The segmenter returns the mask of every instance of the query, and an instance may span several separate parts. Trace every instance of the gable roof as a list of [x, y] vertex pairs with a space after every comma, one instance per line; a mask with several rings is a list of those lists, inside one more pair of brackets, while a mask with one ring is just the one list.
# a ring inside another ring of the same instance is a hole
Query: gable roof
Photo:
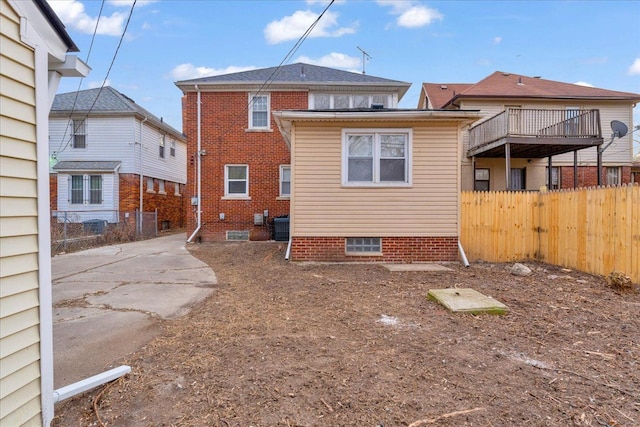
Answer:
[[125, 114], [137, 115], [143, 118], [147, 118], [150, 123], [168, 132], [176, 135], [184, 139], [182, 133], [164, 122], [164, 121], [148, 111], [136, 103], [130, 98], [109, 86], [102, 87], [102, 89], [98, 88], [59, 94], [55, 96], [51, 110], [51, 116], [57, 116], [73, 114], [82, 115]]
[[433, 109], [440, 109], [454, 97], [474, 85], [473, 84], [451, 83], [444, 84], [434, 83], [423, 83], [423, 91], [428, 95], [428, 103], [427, 107]]
[[303, 63], [296, 63], [277, 67], [272, 67], [195, 79], [179, 81], [175, 83], [184, 92], [196, 90], [195, 85], [202, 86], [208, 89], [229, 86], [246, 86], [259, 88], [267, 82], [269, 87], [295, 87], [314, 88], [332, 86], [346, 86], [372, 88], [379, 88], [386, 91], [397, 90], [400, 98], [405, 94], [411, 84], [407, 82], [394, 80], [363, 74]]
[[67, 32], [65, 26], [48, 3], [46, 0], [35, 0], [34, 2], [38, 8], [59, 36], [63, 41], [67, 47], [67, 52], [79, 52], [78, 48]]
[[[468, 85], [452, 84], [424, 83], [422, 89], [433, 104], [441, 104], [439, 108], [445, 108], [455, 103], [456, 100], [463, 98], [511, 98], [515, 99], [528, 98], [544, 99], [599, 100], [626, 100], [632, 102], [640, 102], [640, 94], [608, 90], [549, 80], [504, 72], [497, 71], [477, 83]], [[444, 93], [439, 92], [441, 86], [459, 87], [460, 91], [455, 93], [451, 91]], [[449, 94], [449, 100], [442, 101]]]

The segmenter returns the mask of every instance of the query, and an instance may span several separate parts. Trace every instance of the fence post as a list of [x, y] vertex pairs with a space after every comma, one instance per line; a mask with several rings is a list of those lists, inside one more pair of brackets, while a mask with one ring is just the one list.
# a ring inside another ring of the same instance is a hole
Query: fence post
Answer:
[[64, 215], [63, 234], [63, 250], [66, 251], [67, 249], [67, 213], [65, 210]]

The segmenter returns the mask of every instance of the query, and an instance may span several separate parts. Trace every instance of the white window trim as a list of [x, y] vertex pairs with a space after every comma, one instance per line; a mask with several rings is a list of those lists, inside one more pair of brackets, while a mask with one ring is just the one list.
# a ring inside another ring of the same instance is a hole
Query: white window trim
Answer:
[[[87, 118], [83, 119], [71, 119], [71, 150], [87, 150], [88, 145], [87, 140]], [[75, 147], [75, 141], [76, 135], [80, 135], [84, 136], [84, 147]], [[76, 127], [74, 122], [81, 122], [82, 124], [78, 128], [78, 129], [82, 128], [83, 132], [78, 134], [76, 131]]]
[[[342, 130], [342, 186], [347, 187], [412, 187], [412, 146], [413, 136], [412, 129], [408, 128], [348, 128]], [[379, 143], [377, 143], [377, 136], [381, 134], [407, 134], [406, 163], [406, 182], [393, 182], [389, 181], [379, 182], [348, 182], [348, 143], [347, 136], [351, 134], [359, 134], [363, 135], [370, 134], [374, 134], [374, 162], [377, 161], [379, 166]]]
[[329, 109], [335, 109], [335, 96], [349, 96], [349, 108], [354, 108], [354, 96], [369, 96], [369, 108], [372, 104], [373, 96], [387, 96], [387, 103], [386, 108], [397, 108], [397, 94], [379, 93], [361, 93], [363, 94], [355, 93], [342, 93], [320, 92], [315, 93], [309, 93], [308, 100], [308, 109], [317, 109], [315, 106], [315, 95], [328, 95], [330, 98], [330, 105]]
[[[257, 93], [249, 93], [248, 100], [248, 131], [271, 131], [271, 112], [270, 97], [270, 93]], [[253, 126], [253, 106], [254, 105], [253, 98], [256, 96], [267, 96], [267, 126]]]
[[158, 194], [167, 194], [165, 190], [165, 181], [160, 179], [159, 181], [158, 179]]
[[[153, 178], [149, 177], [147, 177], [146, 180], [146, 192], [149, 193], [155, 193], [155, 181]], [[151, 185], [148, 184], [151, 183]]]
[[180, 184], [176, 182], [175, 184], [174, 182], [174, 195], [177, 196], [181, 196], [180, 188]]
[[[289, 165], [280, 165], [279, 186], [279, 199], [290, 199], [291, 195], [291, 166]], [[284, 172], [285, 168], [289, 170], [290, 178], [289, 182], [290, 186], [290, 190], [289, 194], [283, 194], [282, 188]]]
[[[223, 200], [231, 200], [235, 199], [246, 200], [250, 200], [249, 191], [249, 166], [246, 164], [225, 164], [224, 167], [224, 195]], [[229, 184], [228, 173], [229, 167], [235, 167], [240, 166], [246, 167], [246, 193], [243, 194], [235, 193], [230, 194], [228, 191], [228, 182]]]
[[[68, 202], [69, 206], [100, 206], [104, 205], [104, 187], [105, 179], [104, 174], [96, 173], [86, 173], [84, 174], [68, 174], [68, 180], [69, 184], [68, 189]], [[82, 203], [73, 203], [73, 176], [77, 176], [81, 177], [82, 187]], [[100, 177], [100, 203], [91, 203], [91, 177]]]
[[166, 159], [166, 137], [165, 133], [160, 135], [159, 146], [158, 157], [161, 161]]

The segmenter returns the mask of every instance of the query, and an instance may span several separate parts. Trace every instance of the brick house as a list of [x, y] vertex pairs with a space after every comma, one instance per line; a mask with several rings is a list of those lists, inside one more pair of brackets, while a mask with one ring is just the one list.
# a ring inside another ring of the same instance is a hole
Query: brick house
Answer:
[[[640, 100], [640, 94], [607, 90], [503, 72], [496, 72], [475, 84], [447, 83], [423, 83], [418, 108], [480, 110], [484, 117], [465, 133], [462, 164], [462, 190], [537, 190], [544, 186], [555, 189], [598, 185], [598, 169], [602, 185], [615, 185], [628, 183], [632, 180], [633, 144], [631, 132], [621, 138], [612, 139], [610, 124], [613, 120], [621, 121], [631, 130], [633, 123], [633, 109]], [[599, 148], [605, 148], [602, 154], [598, 155]]]
[[112, 87], [56, 94], [49, 117], [49, 150], [52, 167], [50, 171], [50, 197], [51, 209], [60, 217], [64, 214], [68, 222], [80, 222], [97, 219], [112, 223], [134, 219], [134, 212], [158, 212], [158, 229], [182, 228], [184, 224], [184, 191], [186, 183], [186, 139], [181, 133]]
[[272, 112], [278, 110], [332, 109], [381, 107], [394, 108], [410, 86], [409, 83], [301, 63], [176, 82], [183, 93], [183, 130], [187, 137], [188, 185], [184, 192], [191, 204], [187, 207], [186, 223], [190, 241], [196, 237], [201, 240], [248, 239], [256, 240], [269, 239], [272, 235], [273, 218], [289, 215], [291, 191], [291, 153], [272, 116]]

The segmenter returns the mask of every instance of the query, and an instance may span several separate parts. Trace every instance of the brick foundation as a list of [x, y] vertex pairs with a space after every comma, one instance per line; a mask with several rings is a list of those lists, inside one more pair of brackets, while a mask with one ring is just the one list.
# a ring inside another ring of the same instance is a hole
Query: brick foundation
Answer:
[[458, 237], [382, 237], [382, 255], [353, 256], [345, 254], [345, 237], [293, 237], [290, 257], [292, 261], [355, 262], [379, 262], [402, 263], [448, 261], [458, 261]]

